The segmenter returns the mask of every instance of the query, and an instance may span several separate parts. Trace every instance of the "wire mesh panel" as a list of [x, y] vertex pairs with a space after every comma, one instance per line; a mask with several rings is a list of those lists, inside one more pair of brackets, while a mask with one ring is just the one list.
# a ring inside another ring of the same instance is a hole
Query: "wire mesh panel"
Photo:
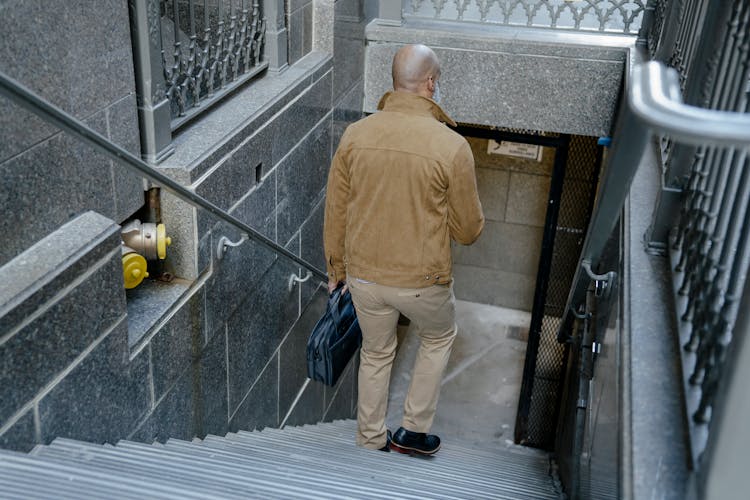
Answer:
[[573, 136], [567, 146], [558, 151], [566, 153], [553, 172], [545, 228], [545, 233], [538, 271], [534, 302], [515, 432], [516, 443], [550, 450], [554, 445], [556, 428], [568, 349], [566, 344], [557, 343], [557, 335], [589, 221], [601, 158], [595, 137]]

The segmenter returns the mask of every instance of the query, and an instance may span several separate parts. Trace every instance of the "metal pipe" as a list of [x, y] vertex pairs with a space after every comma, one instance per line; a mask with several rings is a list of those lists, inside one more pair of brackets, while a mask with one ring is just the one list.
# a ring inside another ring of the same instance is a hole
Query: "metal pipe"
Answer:
[[147, 199], [146, 204], [148, 212], [147, 222], [158, 224], [162, 222], [161, 217], [160, 190], [158, 187], [151, 187], [147, 192]]
[[309, 270], [317, 277], [324, 281], [328, 281], [328, 276], [310, 263], [279, 245], [248, 225], [196, 194], [188, 190], [172, 179], [152, 168], [142, 160], [104, 137], [64, 111], [48, 102], [13, 79], [0, 72], [0, 92], [19, 105], [64, 131], [68, 132], [125, 167], [136, 172], [164, 188], [179, 198], [195, 206], [205, 209], [210, 213], [236, 227], [247, 234], [249, 238]]
[[[731, 332], [739, 310], [739, 301], [743, 289], [750, 260], [750, 227], [746, 224], [741, 226], [741, 235], [736, 243], [738, 251], [731, 270], [726, 273], [729, 277], [727, 292], [716, 322], [717, 328], [713, 329], [712, 334], [706, 341], [697, 358], [694, 376], [703, 371], [701, 401], [693, 417], [695, 421], [703, 423], [708, 421], [708, 410], [712, 407], [721, 374], [727, 347], [731, 341]], [[750, 196], [750, 188], [744, 192], [745, 198], [741, 211], [745, 216], [747, 212], [747, 203]], [[745, 161], [745, 172], [750, 165]]]
[[727, 167], [732, 173], [729, 183], [721, 192], [725, 195], [720, 197], [723, 201], [719, 216], [719, 220], [713, 233], [707, 240], [706, 247], [698, 261], [693, 264], [695, 277], [683, 320], [693, 320], [693, 326], [690, 337], [684, 348], [689, 351], [699, 349], [707, 330], [711, 332], [714, 328], [704, 326], [709, 324], [713, 325], [726, 289], [726, 271], [723, 264], [730, 261], [734, 251], [731, 247], [736, 244], [737, 234], [737, 225], [730, 226], [730, 221], [741, 220], [743, 207], [746, 202], [745, 198], [750, 194], [750, 178], [742, 167], [743, 155], [725, 152], [726, 162], [732, 162]]
[[179, 22], [179, 4], [178, 0], [173, 0], [173, 11], [174, 19], [173, 17], [174, 35], [174, 42], [176, 47], [179, 47], [179, 29], [180, 31]]
[[195, 6], [194, 4], [195, 0], [189, 0], [189, 11], [190, 23], [191, 37], [192, 37], [196, 36], [195, 13]]
[[[715, 194], [714, 199], [721, 199], [721, 209], [717, 207], [718, 219], [698, 258], [687, 267], [690, 273], [686, 272], [684, 276], [685, 281], [680, 291], [685, 292], [687, 282], [693, 278], [690, 274], [701, 276], [693, 281], [683, 320], [691, 320], [696, 303], [709, 304], [722, 301], [725, 283], [721, 280], [726, 269], [724, 265], [732, 257], [733, 253], [727, 254], [727, 235], [730, 230], [729, 225], [732, 220], [745, 220], [735, 214], [735, 198], [740, 187], [740, 172], [744, 156], [742, 151], [736, 153], [730, 150], [721, 150], [720, 159], [723, 168], [732, 172], [730, 182], [714, 190]], [[746, 5], [744, 12], [738, 9], [739, 2], [734, 2], [731, 18], [727, 22], [729, 29], [725, 30], [723, 60], [729, 60], [730, 68], [720, 68], [720, 74], [728, 75], [712, 93], [711, 103], [715, 106], [733, 111], [747, 111], [747, 99], [744, 95], [744, 85], [750, 75], [750, 69], [739, 63], [738, 58], [746, 39], [750, 36], [745, 28], [750, 17], [750, 4]], [[718, 314], [718, 309], [712, 313], [705, 305], [698, 313], [700, 317], [694, 324], [686, 349], [693, 349], [700, 343], [701, 321], [716, 323], [712, 315]], [[730, 238], [737, 230], [736, 226], [731, 229]]]

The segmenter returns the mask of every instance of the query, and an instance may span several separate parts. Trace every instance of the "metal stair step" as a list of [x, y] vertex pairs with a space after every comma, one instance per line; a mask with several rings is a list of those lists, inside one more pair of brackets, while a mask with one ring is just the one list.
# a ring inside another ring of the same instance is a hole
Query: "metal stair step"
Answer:
[[484, 499], [533, 500], [561, 498], [555, 481], [549, 473], [549, 459], [547, 453], [514, 449], [474, 447], [448, 441], [436, 456], [428, 458], [366, 450], [355, 445], [356, 422], [349, 419], [320, 424], [249, 432], [243, 431], [188, 441], [175, 439], [151, 444], [121, 441], [115, 445], [101, 445], [60, 438], [45, 446], [37, 446], [28, 454], [0, 450], [0, 498], [134, 498], [182, 498], [343, 499], [379, 500], [397, 498], [412, 500]]
[[[472, 452], [463, 450], [459, 451], [453, 450], [450, 446], [446, 446], [430, 461], [439, 462], [454, 459], [457, 463], [451, 467], [461, 469], [466, 464], [471, 464], [472, 471], [477, 472], [482, 469], [490, 470], [502, 465], [508, 472], [514, 471], [527, 474], [529, 466], [537, 470], [541, 470], [545, 472], [544, 476], [549, 465], [547, 456], [536, 457], [529, 457], [531, 461], [523, 462], [514, 457], [499, 455], [492, 456], [483, 454], [476, 458]], [[265, 431], [256, 436], [252, 433], [236, 433], [240, 437], [244, 436], [256, 443], [265, 442], [277, 446], [281, 449], [298, 448], [300, 443], [319, 443], [321, 438], [314, 434], [297, 432], [291, 431], [264, 435]], [[343, 445], [337, 448], [337, 453], [342, 453], [355, 447], [353, 434], [351, 437], [337, 439]], [[228, 434], [226, 439], [235, 439], [232, 434]], [[289, 435], [294, 435], [294, 440], [290, 440]], [[501, 461], [509, 462], [503, 466]], [[462, 458], [457, 460], [458, 456]]]
[[[400, 488], [406, 492], [418, 491], [422, 488], [432, 488], [431, 493], [438, 495], [438, 491], [434, 489], [436, 484], [429, 474], [424, 474], [425, 468], [418, 469], [412, 474], [407, 475], [402, 464], [396, 463], [385, 454], [377, 459], [371, 455], [379, 452], [357, 450], [359, 454], [348, 454], [344, 456], [335, 456], [304, 454], [304, 450], [299, 450], [300, 454], [292, 457], [306, 470], [319, 469], [326, 474], [339, 474], [345, 479], [350, 478], [354, 473], [371, 474], [377, 479], [375, 486], [391, 488], [388, 497], [392, 497], [395, 489]], [[475, 487], [482, 482], [478, 481], [471, 484], [472, 488], [459, 488], [461, 481], [453, 481], [451, 488], [446, 488], [442, 493], [451, 495], [460, 490], [462, 496], [470, 495], [481, 497], [482, 491]], [[250, 443], [234, 442], [233, 447], [240, 455], [243, 449], [254, 456], [271, 455], [273, 453], [260, 451]], [[209, 446], [219, 452], [227, 449], [227, 443], [223, 441], [214, 441], [207, 439], [203, 446]], [[283, 457], [290, 458], [289, 453], [283, 453]], [[421, 498], [421, 494], [416, 497]]]
[[[250, 471], [246, 470], [234, 463], [199, 456], [190, 449], [177, 451], [166, 446], [156, 448], [149, 445], [139, 443], [121, 442], [116, 449], [103, 450], [97, 455], [98, 463], [128, 464], [132, 468], [138, 468], [141, 473], [151, 477], [154, 469], [189, 488], [199, 485], [208, 490], [218, 489], [223, 497], [242, 498], [254, 497], [261, 498], [307, 498], [309, 490], [305, 484], [287, 474], [283, 474], [276, 478], [285, 482], [283, 495], [279, 493], [279, 483], [269, 480], [270, 470], [263, 474], [247, 475]], [[170, 467], [170, 471], [163, 471], [158, 467], [166, 462]], [[331, 493], [331, 498], [347, 498]], [[187, 446], [192, 446], [190, 442], [183, 441]]]
[[[21, 471], [33, 472], [37, 482], [41, 478], [45, 477], [51, 482], [61, 483], [66, 482], [75, 482], [81, 485], [81, 492], [87, 491], [84, 487], [92, 486], [98, 488], [105, 487], [109, 489], [109, 498], [115, 492], [133, 498], [192, 498], [196, 499], [205, 498], [218, 498], [210, 493], [199, 495], [190, 490], [185, 491], [157, 480], [146, 483], [140, 478], [129, 478], [126, 473], [112, 474], [102, 471], [85, 467], [80, 464], [62, 463], [42, 457], [10, 457], [0, 453], [0, 467], [3, 471], [3, 475]], [[84, 495], [79, 494], [78, 498]]]
[[[483, 463], [457, 463], [453, 461], [446, 461], [438, 455], [428, 461], [434, 465], [440, 460], [449, 465], [447, 469], [435, 471], [425, 467], [424, 460], [400, 455], [395, 453], [389, 455], [376, 453], [358, 449], [353, 445], [353, 441], [347, 441], [346, 445], [337, 450], [335, 454], [340, 457], [354, 454], [352, 459], [362, 461], [366, 460], [365, 456], [381, 458], [392, 464], [395, 459], [402, 460], [398, 464], [398, 474], [402, 476], [404, 471], [411, 471], [414, 475], [437, 476], [443, 479], [447, 473], [453, 482], [461, 482], [460, 471], [472, 474], [473, 478], [466, 481], [470, 484], [484, 483], [491, 483], [511, 489], [513, 483], [518, 483], [523, 486], [528, 486], [529, 480], [529, 471], [525, 469], [521, 470], [517, 478], [512, 476], [497, 477], [500, 471]], [[278, 434], [273, 438], [265, 437], [251, 433], [239, 433], [235, 436], [227, 435], [228, 440], [242, 440], [255, 451], [275, 447], [289, 450], [291, 446], [299, 451], [299, 445], [292, 444], [285, 440]], [[551, 478], [545, 473], [538, 476], [540, 484], [552, 484]], [[550, 490], [543, 487], [531, 489], [543, 493]], [[480, 469], [486, 469], [487, 475], [477, 478], [483, 470]], [[523, 495], [523, 489], [518, 489], [515, 494]], [[315, 450], [318, 455], [322, 454], [323, 450]], [[312, 444], [319, 444], [314, 439]], [[264, 442], [266, 446], [261, 446]], [[557, 498], [553, 494], [552, 498]]]

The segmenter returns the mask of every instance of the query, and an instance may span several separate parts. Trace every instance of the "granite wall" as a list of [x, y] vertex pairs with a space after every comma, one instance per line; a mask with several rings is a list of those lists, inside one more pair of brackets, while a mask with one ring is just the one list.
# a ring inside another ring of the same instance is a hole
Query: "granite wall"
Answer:
[[[173, 240], [163, 270], [170, 273], [126, 293], [123, 288], [118, 223], [138, 209], [143, 199], [142, 182], [2, 99], [0, 204], [9, 216], [1, 249], [0, 278], [15, 285], [0, 292], [0, 348], [3, 394], [0, 406], [0, 446], [24, 451], [60, 436], [107, 443], [125, 438], [146, 441], [224, 433], [228, 431], [352, 417], [357, 396], [354, 362], [334, 389], [306, 382], [305, 341], [325, 306], [325, 291], [315, 279], [289, 286], [290, 276], [305, 272], [252, 241], [229, 249], [220, 259], [217, 250], [220, 238], [241, 239], [238, 230], [162, 191], [162, 217]], [[289, 66], [262, 76], [173, 136], [175, 152], [157, 168], [319, 268], [323, 268], [322, 231], [325, 181], [332, 152], [345, 125], [361, 116], [364, 17], [360, 0], [320, 1], [288, 3]], [[50, 7], [37, 2], [4, 2], [0, 10], [4, 35], [0, 55], [5, 69], [137, 153], [139, 148], [126, 0], [117, 0], [106, 7], [119, 15], [102, 20], [100, 3], [78, 1]], [[313, 26], [309, 12], [314, 12], [322, 27]]]
[[[140, 148], [127, 4], [125, 0], [78, 0], [52, 4], [38, 0], [9, 0], [0, 3], [0, 67], [2, 71], [131, 152], [138, 155]], [[0, 221], [0, 267], [80, 213], [93, 210], [119, 223], [135, 212], [144, 202], [142, 180], [113, 166], [110, 161], [2, 97], [0, 101], [0, 212], [4, 214]]]
[[433, 47], [441, 62], [441, 94], [445, 108], [455, 121], [462, 123], [593, 136], [609, 135], [619, 96], [627, 50], [635, 44], [635, 37], [549, 30], [537, 30], [512, 27], [487, 26], [458, 22], [451, 23], [421, 19], [408, 18], [398, 27], [378, 24], [377, 19], [367, 26], [367, 39], [364, 111], [374, 112], [380, 96], [391, 87], [390, 72], [392, 58], [397, 49], [406, 43], [422, 43]]

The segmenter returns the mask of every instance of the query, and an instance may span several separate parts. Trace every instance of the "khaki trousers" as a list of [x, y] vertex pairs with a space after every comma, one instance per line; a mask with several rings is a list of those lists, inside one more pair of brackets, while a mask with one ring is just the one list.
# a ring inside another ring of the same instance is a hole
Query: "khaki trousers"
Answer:
[[443, 374], [449, 358], [456, 333], [455, 314], [455, 301], [451, 285], [436, 285], [418, 289], [389, 287], [372, 283], [363, 283], [355, 279], [349, 279], [348, 284], [356, 310], [363, 336], [360, 360], [358, 387], [358, 423], [357, 444], [372, 449], [382, 448], [386, 443], [386, 432], [385, 419], [389, 393], [389, 382], [397, 345], [397, 324], [400, 313], [409, 318], [421, 340], [412, 372], [411, 382], [404, 405], [403, 427], [412, 432], [429, 432], [434, 418]]

